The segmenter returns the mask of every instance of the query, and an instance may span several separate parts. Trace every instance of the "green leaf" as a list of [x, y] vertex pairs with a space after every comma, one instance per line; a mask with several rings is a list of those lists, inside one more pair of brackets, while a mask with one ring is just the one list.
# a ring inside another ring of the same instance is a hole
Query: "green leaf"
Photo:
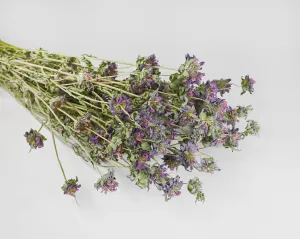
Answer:
[[182, 74], [183, 77], [189, 77], [189, 73], [185, 70]]
[[203, 112], [201, 112], [200, 115], [200, 119], [203, 121], [207, 120], [205, 119], [207, 118], [205, 113]]
[[150, 145], [146, 142], [143, 142], [141, 145], [142, 149], [146, 151], [148, 151], [150, 149]]
[[112, 138], [109, 145], [113, 150], [116, 150], [118, 146], [122, 144], [122, 141], [119, 137], [115, 136], [113, 137]]

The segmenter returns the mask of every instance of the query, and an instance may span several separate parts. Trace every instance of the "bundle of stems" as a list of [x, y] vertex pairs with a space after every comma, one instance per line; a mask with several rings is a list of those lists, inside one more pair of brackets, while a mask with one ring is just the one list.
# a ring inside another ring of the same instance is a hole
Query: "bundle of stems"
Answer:
[[[182, 185], [187, 183], [187, 190], [196, 197], [196, 201], [204, 201], [201, 182], [196, 176], [185, 183], [177, 176], [172, 176], [172, 171], [182, 167], [189, 171], [212, 173], [219, 170], [213, 157], [204, 152], [204, 148], [221, 146], [235, 150], [238, 149], [238, 141], [249, 135], [257, 134], [259, 127], [255, 121], [248, 119], [246, 129], [240, 130], [236, 124], [242, 118], [246, 119], [248, 114], [252, 110], [251, 106], [230, 107], [222, 96], [229, 92], [233, 84], [230, 79], [204, 80], [203, 65], [195, 56], [186, 55], [185, 61], [178, 69], [160, 66], [155, 55], [144, 57], [138, 56], [136, 64], [103, 59], [88, 55], [77, 57], [50, 53], [43, 49], [33, 50], [23, 49], [0, 41], [0, 86], [10, 92], [17, 101], [29, 110], [41, 124], [41, 128], [37, 130], [30, 129], [24, 136], [32, 149], [42, 148], [46, 139], [40, 132], [43, 127], [48, 128], [52, 134], [55, 152], [65, 180], [62, 190], [67, 194], [74, 197], [80, 186], [77, 179], [67, 179], [58, 155], [55, 139], [57, 137], [72, 147], [75, 152], [100, 172], [101, 176], [94, 186], [98, 190], [106, 193], [116, 191], [119, 184], [116, 180], [113, 170], [121, 168], [128, 170], [129, 178], [141, 188], [150, 188], [151, 184], [163, 193], [166, 200], [181, 194]], [[253, 93], [254, 80], [247, 75], [241, 79], [242, 93]], [[101, 174], [106, 169], [107, 173]]]

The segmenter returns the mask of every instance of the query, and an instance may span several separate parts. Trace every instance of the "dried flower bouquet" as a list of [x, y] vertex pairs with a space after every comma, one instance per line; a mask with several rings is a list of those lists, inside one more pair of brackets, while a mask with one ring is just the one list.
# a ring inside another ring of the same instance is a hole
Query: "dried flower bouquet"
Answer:
[[[240, 119], [246, 119], [252, 108], [248, 106], [231, 107], [223, 97], [224, 94], [229, 93], [233, 84], [230, 79], [204, 80], [203, 65], [195, 56], [186, 55], [184, 63], [177, 69], [160, 66], [155, 55], [144, 57], [139, 56], [135, 64], [102, 59], [89, 55], [78, 57], [50, 53], [42, 49], [34, 50], [23, 49], [0, 41], [0, 86], [10, 92], [15, 99], [29, 110], [41, 124], [41, 128], [37, 130], [30, 129], [24, 135], [32, 150], [43, 148], [46, 138], [40, 133], [43, 127], [48, 128], [52, 134], [52, 139], [58, 162], [61, 168], [65, 181], [62, 187], [63, 192], [74, 197], [81, 186], [76, 178], [67, 179], [58, 154], [55, 139], [57, 137], [72, 147], [75, 153], [91, 164], [100, 174], [100, 179], [93, 185], [96, 189], [106, 193], [116, 191], [119, 185], [113, 172], [119, 169], [127, 170], [129, 178], [141, 188], [149, 188], [153, 185], [162, 192], [166, 201], [181, 194], [182, 185], [186, 184], [188, 191], [199, 201], [205, 201], [200, 180], [196, 176], [184, 183], [176, 173], [177, 168], [182, 167], [188, 171], [211, 173], [219, 170], [213, 157], [205, 153], [205, 148], [221, 146], [234, 150], [238, 149], [238, 142], [247, 136], [257, 134], [259, 127], [255, 121], [248, 119], [246, 128], [241, 130], [236, 126]], [[253, 93], [254, 80], [247, 75], [242, 78], [240, 86], [243, 94], [247, 92]]]

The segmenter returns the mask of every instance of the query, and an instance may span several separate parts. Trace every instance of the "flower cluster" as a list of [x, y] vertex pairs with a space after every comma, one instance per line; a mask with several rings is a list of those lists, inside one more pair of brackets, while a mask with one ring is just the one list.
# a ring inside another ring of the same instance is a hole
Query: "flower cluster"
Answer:
[[59, 97], [52, 102], [51, 106], [52, 110], [56, 111], [58, 109], [62, 107], [66, 102], [66, 101], [65, 97], [61, 97], [63, 96]]
[[84, 78], [82, 82], [83, 87], [85, 90], [86, 88], [89, 93], [93, 91], [95, 88], [94, 84], [90, 81], [92, 78], [93, 76], [94, 75], [88, 72], [86, 72], [84, 76]]
[[134, 165], [134, 166], [139, 172], [142, 171], [146, 164], [146, 162], [150, 161], [150, 154], [146, 152], [140, 152], [140, 154], [137, 160]]
[[26, 137], [26, 140], [30, 147], [34, 149], [41, 148], [44, 146], [44, 141], [47, 139], [44, 136], [37, 131], [32, 129], [31, 128], [29, 132], [25, 132], [24, 136]]
[[131, 82], [130, 87], [132, 92], [136, 94], [142, 94], [148, 90], [154, 90], [158, 88], [159, 87], [158, 80], [160, 74], [158, 60], [157, 60], [155, 55], [154, 54], [148, 57], [138, 57], [137, 62], [137, 69], [133, 73], [131, 76], [130, 81]]
[[140, 65], [139, 63], [138, 67], [140, 71], [146, 70], [145, 71], [148, 76], [152, 76], [155, 70], [154, 66], [158, 66], [158, 60], [157, 60], [155, 55], [153, 54], [146, 58], [139, 57], [138, 62], [140, 61]]
[[164, 185], [163, 185], [162, 189], [164, 193], [165, 199], [167, 201], [174, 197], [174, 196], [178, 196], [181, 195], [181, 191], [180, 191], [183, 184], [183, 181], [181, 181], [179, 176], [174, 177], [176, 178], [168, 178], [168, 179]]
[[186, 84], [189, 85], [195, 85], [193, 84], [199, 85], [199, 84], [201, 81], [203, 76], [206, 74], [199, 72], [204, 64], [204, 62], [199, 62], [199, 59], [194, 56], [190, 56], [188, 53], [186, 56], [185, 70], [188, 74], [188, 76], [186, 80]]
[[209, 173], [213, 173], [215, 171], [220, 171], [220, 170], [215, 163], [215, 162], [214, 158], [210, 157], [206, 158], [201, 159], [201, 161], [199, 169], [204, 172]]
[[203, 201], [205, 201], [205, 197], [202, 191], [202, 185], [199, 179], [200, 178], [194, 178], [189, 180], [187, 188], [188, 190], [191, 194], [196, 196], [196, 202], [199, 201], [205, 202]]
[[196, 164], [197, 164], [197, 160], [195, 154], [195, 153], [197, 150], [197, 146], [194, 144], [190, 142], [183, 144], [180, 146], [179, 156], [179, 160], [181, 164], [186, 168], [184, 169], [193, 169]]
[[77, 122], [75, 122], [75, 128], [79, 133], [83, 134], [88, 133], [90, 128], [91, 128], [91, 116], [92, 116], [89, 112], [87, 115], [82, 118]]
[[241, 82], [242, 89], [242, 93], [240, 94], [243, 94], [247, 92], [249, 92], [251, 95], [254, 91], [254, 89], [253, 85], [257, 82], [248, 76], [250, 75], [245, 75], [247, 76], [242, 77], [242, 84]]
[[130, 100], [125, 96], [127, 95], [123, 95], [120, 97], [116, 97], [111, 99], [110, 101], [109, 108], [113, 116], [119, 116], [120, 118], [129, 120], [129, 113], [131, 113], [131, 109]]
[[238, 106], [237, 111], [238, 117], [241, 118], [247, 118], [248, 114], [254, 109], [250, 106], [252, 105], [250, 105], [245, 107], [242, 106]]
[[61, 188], [63, 191], [65, 195], [69, 195], [73, 197], [75, 197], [76, 192], [78, 191], [81, 186], [82, 185], [78, 184], [78, 179], [77, 177], [74, 179], [70, 179], [66, 180], [64, 184]]
[[117, 64], [112, 62], [108, 62], [107, 68], [105, 70], [105, 76], [111, 76], [116, 77], [117, 75]]
[[258, 134], [259, 130], [260, 130], [260, 126], [259, 125], [256, 121], [252, 120], [248, 120], [247, 123], [247, 125], [244, 132], [243, 131], [243, 135], [247, 136], [250, 135], [254, 135]]
[[110, 78], [115, 79], [118, 73], [117, 67], [118, 68], [117, 64], [113, 62], [109, 62], [103, 61], [99, 66], [97, 73], [99, 73], [101, 77], [112, 77]]
[[108, 192], [114, 192], [116, 191], [119, 184], [118, 183], [114, 175], [114, 170], [109, 170], [107, 174], [103, 175], [94, 185], [94, 186], [97, 190], [101, 189], [105, 194]]
[[162, 158], [164, 162], [164, 166], [165, 165], [172, 171], [176, 169], [178, 169], [178, 168], [181, 164], [181, 163], [178, 159], [178, 157], [171, 155], [164, 155], [164, 157]]
[[216, 85], [218, 89], [218, 91], [222, 97], [225, 93], [229, 93], [231, 89], [231, 79], [221, 79], [219, 80], [213, 80], [212, 83]]

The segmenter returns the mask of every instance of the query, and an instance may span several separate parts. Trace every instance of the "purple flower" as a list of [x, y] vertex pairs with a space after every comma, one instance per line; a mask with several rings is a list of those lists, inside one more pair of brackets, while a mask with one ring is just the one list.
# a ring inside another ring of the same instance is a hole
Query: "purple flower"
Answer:
[[199, 85], [202, 80], [202, 77], [205, 76], [205, 73], [197, 72], [193, 69], [192, 68], [189, 72], [189, 77], [186, 81], [187, 85], [192, 85], [194, 84]]
[[179, 155], [179, 159], [182, 165], [187, 169], [193, 169], [197, 162], [195, 155], [196, 149], [197, 151], [197, 146], [194, 144], [190, 142], [189, 142], [180, 146]]
[[162, 121], [155, 121], [157, 122], [153, 122], [153, 125], [147, 128], [146, 131], [148, 135], [149, 138], [153, 140], [160, 140], [165, 139], [166, 135], [165, 134], [166, 130], [165, 132], [166, 127], [164, 126]]
[[201, 63], [197, 57], [193, 55], [193, 56], [188, 55], [190, 54], [186, 54], [186, 61], [188, 61], [193, 60], [192, 64], [193, 68], [200, 70], [202, 65], [204, 65], [205, 62], [204, 61], [202, 62]]
[[179, 114], [179, 120], [178, 124], [181, 126], [185, 126], [185, 125], [194, 123], [195, 121], [195, 115], [194, 108], [188, 105], [185, 106], [181, 108], [181, 112]]
[[152, 66], [158, 66], [158, 60], [156, 58], [155, 54], [153, 54], [149, 56], [145, 63], [148, 64], [150, 64]]
[[229, 109], [227, 111], [227, 124], [232, 126], [234, 128], [236, 123], [239, 121], [238, 118], [238, 108], [236, 108], [234, 109], [229, 106]]
[[138, 67], [139, 71], [141, 71], [146, 70], [144, 71], [148, 77], [149, 78], [150, 78], [154, 75], [158, 75], [160, 74], [159, 70], [154, 66], [158, 66], [159, 65], [155, 55], [153, 54], [146, 58], [138, 58], [138, 62], [140, 63]]
[[154, 113], [158, 113], [154, 115], [156, 116], [161, 115], [165, 115], [166, 105], [165, 99], [161, 96], [157, 94], [152, 94], [148, 104], [149, 105], [149, 109], [146, 108], [145, 110], [147, 111], [150, 110], [151, 114], [152, 117]]
[[225, 142], [224, 145], [225, 147], [236, 148], [238, 147], [238, 142], [241, 138], [242, 140], [242, 134], [240, 133], [238, 128], [234, 128], [230, 130], [228, 130], [228, 135], [224, 138]]
[[218, 105], [217, 112], [217, 117], [219, 120], [223, 120], [224, 118], [225, 113], [228, 111], [229, 111], [229, 106], [228, 106], [226, 101], [225, 100], [220, 104]]
[[109, 109], [114, 116], [116, 115], [122, 117], [120, 118], [124, 119], [128, 120], [129, 118], [128, 114], [132, 113], [131, 112], [131, 107], [130, 100], [124, 95], [120, 96], [122, 97], [116, 97], [111, 99], [109, 103]]
[[213, 80], [212, 83], [213, 83], [217, 86], [219, 93], [220, 91], [221, 96], [222, 96], [227, 92], [228, 94], [231, 88], [231, 82], [230, 84], [231, 79], [221, 79], [219, 80]]
[[26, 140], [30, 147], [34, 149], [41, 148], [44, 146], [44, 141], [47, 139], [44, 136], [37, 131], [32, 129], [31, 128], [29, 132], [25, 132], [24, 136], [26, 137]]
[[[194, 97], [194, 96], [198, 97], [199, 95], [199, 91], [198, 91], [195, 89], [192, 88], [187, 91], [187, 96], [190, 97]], [[192, 99], [191, 101], [193, 101]]]
[[78, 179], [76, 176], [76, 179], [70, 179], [66, 180], [64, 185], [61, 187], [64, 193], [64, 194], [69, 195], [75, 197], [76, 192], [78, 191], [81, 186], [82, 185], [78, 184]]
[[116, 191], [119, 184], [116, 180], [115, 176], [114, 175], [114, 170], [109, 170], [107, 174], [103, 175], [94, 185], [94, 186], [97, 190], [101, 189], [103, 191], [100, 191], [105, 193], [105, 194], [109, 192], [114, 192]]
[[135, 168], [140, 172], [142, 171], [145, 166], [146, 162], [142, 160], [138, 159], [140, 160], [137, 160], [135, 164]]
[[[153, 54], [149, 56], [140, 66], [140, 70], [145, 69], [143, 68], [149, 69], [153, 69], [150, 67], [154, 66], [158, 66], [158, 60], [156, 58], [155, 54]], [[151, 73], [152, 75], [152, 72]]]
[[93, 116], [89, 113], [85, 115], [82, 119], [77, 122], [75, 128], [78, 132], [83, 134], [88, 133], [90, 128], [91, 128], [92, 124], [91, 123], [91, 116]]
[[114, 79], [117, 75], [118, 74], [117, 69], [117, 64], [113, 62], [108, 62], [107, 68], [104, 71], [104, 75], [107, 76], [115, 76], [113, 77]]
[[204, 137], [208, 134], [209, 130], [209, 126], [207, 122], [206, 121], [202, 121], [200, 125], [200, 136], [203, 137]]
[[157, 145], [157, 146], [158, 147], [154, 146], [154, 150], [158, 153], [160, 154], [164, 154], [168, 153], [168, 149], [170, 148], [171, 140], [167, 138], [163, 138]]
[[66, 102], [66, 97], [62, 96], [58, 98], [51, 103], [51, 109], [55, 111], [63, 106]]
[[205, 88], [206, 92], [205, 97], [208, 101], [212, 102], [212, 101], [216, 100], [218, 91], [217, 85], [214, 83], [210, 81], [207, 81], [205, 85]]
[[131, 75], [131, 82], [130, 87], [132, 92], [139, 95], [150, 89], [152, 90], [156, 90], [159, 86], [157, 80], [160, 73], [158, 66], [158, 60], [157, 60], [155, 55], [154, 54], [147, 57], [138, 57], [137, 62], [137, 70], [138, 75]]
[[182, 180], [181, 182], [179, 176], [174, 177], [176, 178], [167, 178], [167, 179], [163, 186], [162, 185], [162, 189], [164, 192], [165, 200], [167, 201], [171, 199], [171, 198], [175, 196], [179, 196], [181, 193], [181, 191], [180, 191], [183, 184]]
[[186, 83], [188, 87], [193, 87], [193, 85], [199, 85], [202, 80], [202, 77], [206, 74], [199, 72], [202, 68], [202, 64], [203, 66], [204, 62], [199, 62], [199, 61], [195, 56], [191, 56], [188, 54], [186, 54], [186, 62], [179, 68], [179, 72], [183, 74], [184, 77], [187, 77], [186, 82], [184, 83]]
[[146, 128], [150, 125], [148, 124], [151, 123], [151, 119], [147, 118], [142, 118], [140, 121], [140, 126], [144, 128]]
[[109, 140], [111, 139], [111, 133], [110, 135], [107, 131], [107, 134], [104, 130], [100, 129], [102, 130], [97, 130], [97, 134], [95, 133], [91, 133], [90, 136], [90, 143], [94, 145], [97, 145], [100, 141], [101, 137], [106, 139]]
[[140, 172], [143, 170], [146, 165], [146, 161], [147, 162], [149, 161], [151, 156], [150, 155], [149, 153], [145, 152], [140, 152], [140, 155], [138, 159], [135, 163], [134, 165], [136, 169]]
[[[99, 142], [99, 136], [97, 135], [91, 134], [90, 137], [90, 143], [94, 145], [98, 144]], [[99, 133], [98, 131], [97, 133]]]
[[248, 76], [250, 75], [246, 75], [245, 77], [242, 77], [242, 81], [241, 83], [242, 89], [242, 93], [240, 94], [243, 94], [247, 92], [249, 92], [251, 95], [254, 91], [254, 89], [253, 85], [257, 82]]
[[148, 169], [150, 175], [149, 180], [150, 185], [152, 183], [154, 183], [156, 185], [159, 190], [161, 190], [162, 186], [169, 175], [167, 172], [167, 169], [165, 165], [154, 164], [149, 170]]
[[213, 173], [215, 171], [220, 171], [220, 170], [215, 163], [215, 160], [214, 159], [210, 157], [211, 158], [203, 158], [201, 161], [199, 169], [204, 172], [209, 173]]
[[175, 124], [176, 125], [174, 121], [172, 120], [171, 120], [167, 123], [166, 130], [166, 136], [167, 136], [169, 140], [174, 140], [176, 135], [176, 128]]
[[134, 137], [135, 141], [139, 142], [143, 142], [144, 133], [143, 133], [141, 129], [137, 129], [134, 135]]
[[[132, 92], [136, 94], [142, 94], [149, 89], [156, 90], [159, 86], [155, 80], [149, 76], [145, 78], [144, 77], [141, 81], [134, 83], [133, 82], [130, 86]], [[150, 71], [149, 69], [148, 72]]]
[[164, 166], [165, 164], [169, 169], [173, 171], [175, 169], [177, 169], [180, 165], [181, 164], [179, 158], [175, 156], [168, 155], [164, 155], [164, 157], [162, 158], [164, 162]]
[[229, 110], [229, 107], [226, 101], [224, 101], [218, 106], [218, 110], [226, 112]]
[[160, 165], [157, 169], [156, 174], [157, 175], [162, 178], [166, 178], [168, 176], [167, 169], [164, 165]]

